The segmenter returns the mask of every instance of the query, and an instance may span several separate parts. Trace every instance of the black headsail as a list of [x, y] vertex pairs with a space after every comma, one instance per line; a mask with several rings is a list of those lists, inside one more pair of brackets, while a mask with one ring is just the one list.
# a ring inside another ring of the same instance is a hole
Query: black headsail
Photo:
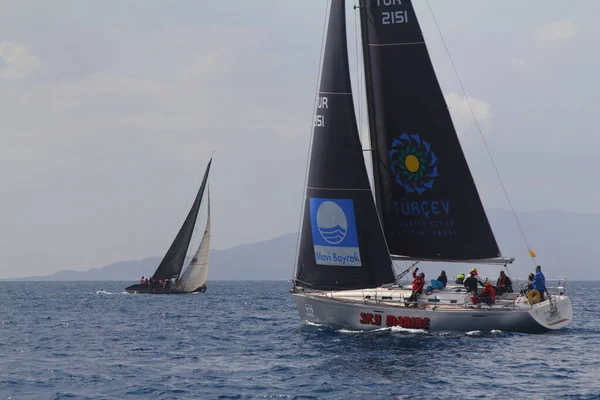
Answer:
[[444, 98], [435, 74], [412, 3], [408, 0], [360, 0], [366, 81], [375, 180], [376, 198], [390, 253], [417, 258], [448, 260], [482, 259], [498, 257], [500, 253], [462, 150]]
[[304, 287], [316, 289], [352, 289], [373, 287], [394, 281], [392, 265], [378, 218], [368, 178], [357, 127], [351, 90], [347, 50], [344, 0], [332, 0], [314, 128], [296, 276], [296, 283]]
[[187, 216], [176, 237], [158, 267], [153, 276], [153, 280], [163, 280], [179, 276], [182, 269], [183, 265], [192, 235], [205, 189], [212, 161], [212, 158], [208, 164], [205, 171], [202, 182], [194, 202]]

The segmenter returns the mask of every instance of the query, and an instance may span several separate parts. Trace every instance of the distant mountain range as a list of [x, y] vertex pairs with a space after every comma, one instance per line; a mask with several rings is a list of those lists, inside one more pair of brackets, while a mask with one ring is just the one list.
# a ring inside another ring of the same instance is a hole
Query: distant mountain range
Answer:
[[[600, 280], [600, 244], [598, 240], [600, 229], [600, 214], [579, 214], [556, 211], [543, 212], [521, 212], [517, 214], [530, 246], [538, 254], [538, 261], [544, 265], [544, 271], [547, 277], [567, 277], [571, 280]], [[212, 250], [210, 256], [209, 280], [283, 280], [292, 278], [297, 240], [297, 233], [283, 235], [270, 240], [238, 246], [220, 251]], [[68, 281], [121, 280], [137, 281], [141, 276], [151, 275], [160, 262], [160, 257], [149, 257], [141, 260], [116, 262], [107, 266], [84, 271], [61, 270], [51, 275], [22, 278], [18, 280]], [[522, 276], [534, 267], [527, 257], [527, 249], [511, 211], [502, 210], [488, 210], [487, 213], [503, 255], [519, 257], [511, 269]], [[450, 273], [454, 273], [449, 265]]]
[[[241, 245], [221, 251], [215, 250], [210, 251], [209, 270], [209, 280], [280, 280], [291, 279], [292, 275], [297, 236], [296, 234], [286, 234], [267, 241]], [[51, 275], [30, 277], [10, 280], [61, 281], [76, 281], [139, 280], [141, 276], [151, 276], [160, 262], [161, 257], [150, 257], [140, 260], [116, 262], [106, 266], [85, 271], [61, 270]]]

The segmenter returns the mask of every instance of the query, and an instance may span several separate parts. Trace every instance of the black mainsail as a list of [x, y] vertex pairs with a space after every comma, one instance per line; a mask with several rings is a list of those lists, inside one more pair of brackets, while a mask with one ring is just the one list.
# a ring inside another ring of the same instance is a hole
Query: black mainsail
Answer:
[[500, 252], [463, 153], [444, 98], [435, 74], [411, 0], [360, 0], [362, 36], [373, 160], [375, 195], [390, 253], [415, 258], [442, 260], [460, 260], [494, 258], [499, 256]]
[[178, 277], [182, 270], [186, 255], [191, 239], [206, 185], [212, 161], [212, 157], [206, 168], [201, 185], [194, 202], [187, 216], [176, 237], [159, 265], [152, 278], [156, 281]]
[[394, 282], [392, 265], [381, 228], [369, 182], [357, 126], [352, 96], [347, 51], [345, 12], [345, 2], [341, 0], [332, 0], [328, 25], [314, 129], [296, 273], [296, 284], [312, 289], [355, 289], [373, 287]]

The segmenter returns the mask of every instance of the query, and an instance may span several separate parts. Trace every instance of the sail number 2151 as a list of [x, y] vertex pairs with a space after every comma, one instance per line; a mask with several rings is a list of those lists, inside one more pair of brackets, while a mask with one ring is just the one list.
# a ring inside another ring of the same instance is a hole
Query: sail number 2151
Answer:
[[[408, 14], [406, 10], [398, 10], [394, 11], [381, 11], [381, 24], [399, 24], [408, 22]], [[402, 0], [377, 0], [377, 7], [381, 7], [392, 8], [402, 5]]]
[[408, 22], [408, 15], [406, 10], [396, 10], [398, 11], [384, 12], [381, 13], [381, 24], [399, 24]]

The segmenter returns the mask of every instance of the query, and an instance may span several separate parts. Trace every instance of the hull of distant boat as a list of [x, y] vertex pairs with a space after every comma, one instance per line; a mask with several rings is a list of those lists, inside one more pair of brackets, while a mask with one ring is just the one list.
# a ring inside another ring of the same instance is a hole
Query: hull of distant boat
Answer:
[[158, 294], [178, 294], [201, 293], [205, 293], [207, 286], [205, 285], [198, 288], [193, 291], [184, 291], [174, 288], [151, 287], [144, 285], [138, 284], [127, 287], [126, 290], [129, 293], [135, 293]]
[[510, 307], [489, 309], [485, 304], [482, 308], [474, 308], [459, 306], [439, 306], [435, 304], [427, 304], [417, 308], [407, 307], [399, 303], [395, 304], [371, 301], [360, 301], [331, 298], [331, 292], [302, 293], [292, 293], [301, 319], [313, 323], [327, 325], [338, 329], [361, 330], [371, 330], [397, 326], [405, 328], [438, 331], [457, 331], [461, 332], [494, 330], [536, 333], [563, 328], [571, 322], [573, 314], [570, 299], [566, 296], [553, 296], [553, 303], [546, 301], [532, 305], [516, 302]]

